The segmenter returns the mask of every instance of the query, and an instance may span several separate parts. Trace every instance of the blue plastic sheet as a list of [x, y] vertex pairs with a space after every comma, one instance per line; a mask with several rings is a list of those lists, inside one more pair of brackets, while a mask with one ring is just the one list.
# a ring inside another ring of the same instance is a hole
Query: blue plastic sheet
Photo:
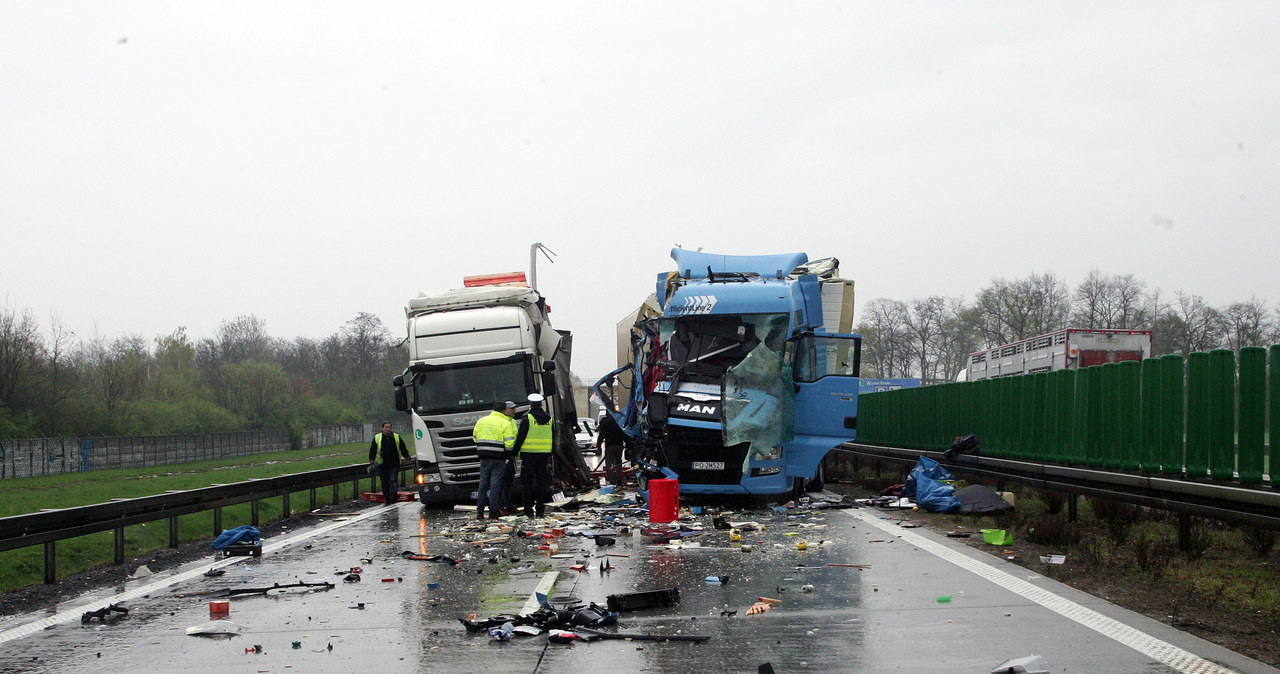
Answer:
[[217, 550], [223, 549], [231, 545], [242, 541], [249, 542], [255, 542], [261, 539], [260, 531], [256, 528], [251, 526], [245, 525], [228, 530], [224, 530], [211, 544], [212, 549]]
[[940, 513], [945, 513], [958, 511], [962, 505], [955, 495], [955, 488], [934, 479], [922, 476], [917, 481], [915, 503], [921, 508], [929, 512]]
[[921, 456], [906, 480], [901, 495], [910, 498], [915, 498], [919, 501], [916, 497], [918, 479], [922, 476], [937, 481], [955, 479], [953, 475], [934, 460], [930, 458]]

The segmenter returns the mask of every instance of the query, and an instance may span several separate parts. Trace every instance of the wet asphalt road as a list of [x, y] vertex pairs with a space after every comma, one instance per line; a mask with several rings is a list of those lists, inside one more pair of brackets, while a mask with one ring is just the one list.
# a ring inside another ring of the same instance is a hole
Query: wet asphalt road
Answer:
[[[921, 529], [901, 529], [889, 514], [866, 509], [780, 513], [763, 508], [729, 515], [730, 520], [756, 520], [766, 528], [741, 536], [752, 552], [732, 548], [727, 531], [715, 531], [708, 516], [696, 518], [710, 534], [694, 538], [702, 548], [651, 547], [638, 528], [611, 547], [599, 548], [592, 539], [572, 536], [557, 540], [563, 560], [538, 549], [541, 537], [475, 547], [454, 536], [425, 536], [471, 523], [468, 514], [404, 504], [366, 508], [313, 534], [291, 532], [288, 546], [269, 540], [263, 558], [233, 558], [219, 579], [200, 575], [213, 561], [129, 584], [149, 595], [128, 600], [129, 615], [113, 624], [81, 625], [78, 615], [88, 601], [106, 601], [109, 591], [58, 608], [72, 619], [15, 639], [23, 619], [0, 622], [0, 668], [7, 672], [339, 672], [492, 671], [515, 672], [625, 672], [754, 671], [765, 662], [779, 672], [986, 672], [1006, 658], [1041, 654], [1053, 672], [1277, 671]], [[517, 638], [505, 644], [465, 631], [456, 618], [519, 612], [537, 585], [558, 570], [552, 594], [601, 603], [612, 593], [678, 587], [682, 601], [677, 606], [622, 613], [617, 632], [710, 635], [707, 643], [608, 641], [549, 646], [545, 636]], [[231, 639], [187, 636], [186, 628], [209, 622], [209, 596], [176, 596], [220, 588], [325, 581], [336, 583], [334, 589], [231, 598], [229, 620], [244, 631]], [[1105, 627], [1112, 639], [1080, 621], [1096, 614], [1133, 627]], [[459, 565], [404, 559], [403, 551], [463, 559]], [[746, 615], [760, 595], [782, 600], [768, 612]], [[353, 566], [363, 567], [360, 583], [345, 583], [342, 576]], [[1160, 644], [1187, 650], [1193, 657], [1163, 656]], [[185, 572], [192, 577], [164, 587], [150, 585]], [[598, 571], [606, 552], [624, 556], [607, 557], [614, 570]], [[508, 572], [532, 562], [534, 571], [516, 576]], [[713, 576], [730, 576], [727, 585], [706, 583]], [[1194, 656], [1230, 666], [1219, 671]], [[828, 564], [870, 564], [865, 570]], [[568, 569], [586, 562], [586, 572]]]

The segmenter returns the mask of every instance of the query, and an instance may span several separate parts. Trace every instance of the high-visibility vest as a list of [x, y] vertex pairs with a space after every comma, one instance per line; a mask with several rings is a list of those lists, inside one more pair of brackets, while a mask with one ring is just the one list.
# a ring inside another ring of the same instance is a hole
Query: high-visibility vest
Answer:
[[516, 431], [514, 421], [501, 412], [494, 411], [478, 420], [473, 430], [473, 440], [476, 444], [478, 457], [482, 459], [506, 459], [506, 450], [514, 446]]
[[[382, 456], [383, 444], [383, 434], [379, 432], [374, 437], [374, 442], [377, 448], [375, 455], [375, 460], [381, 459], [386, 463], [385, 457]], [[398, 451], [402, 442], [398, 433], [393, 433], [394, 442], [391, 451], [393, 458]]]
[[[397, 452], [402, 442], [398, 433], [393, 433], [394, 441], [393, 449]], [[382, 449], [382, 440], [384, 436], [382, 433], [377, 433], [374, 437], [375, 442], [379, 451]]]
[[539, 423], [533, 416], [528, 417], [529, 425], [527, 434], [521, 446], [521, 453], [548, 453], [552, 451], [553, 438], [552, 423], [550, 419], [544, 424]]

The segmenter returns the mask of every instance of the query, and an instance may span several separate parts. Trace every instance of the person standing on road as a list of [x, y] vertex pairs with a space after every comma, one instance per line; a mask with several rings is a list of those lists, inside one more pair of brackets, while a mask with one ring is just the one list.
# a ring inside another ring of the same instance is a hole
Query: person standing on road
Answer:
[[622, 482], [622, 464], [623, 450], [629, 443], [629, 439], [610, 412], [606, 412], [599, 425], [596, 446], [603, 447], [604, 462], [606, 471], [606, 476], [610, 484], [620, 486]]
[[515, 412], [515, 404], [510, 401], [494, 403], [493, 412], [477, 421], [473, 431], [473, 440], [476, 445], [480, 466], [479, 484], [477, 491], [477, 519], [484, 519], [485, 507], [489, 507], [491, 519], [498, 519], [501, 505], [500, 496], [502, 481], [509, 452], [513, 450], [516, 438], [516, 428], [512, 418]]
[[[398, 498], [398, 488], [397, 479], [401, 463], [400, 456], [405, 460], [409, 460], [409, 454], [405, 444], [400, 435], [392, 431], [391, 421], [384, 421], [381, 426], [381, 433], [374, 436], [369, 449], [369, 457], [370, 467], [380, 475], [385, 505], [394, 505]], [[377, 465], [380, 457], [381, 465]]]
[[553, 426], [551, 416], [544, 408], [544, 396], [535, 393], [528, 396], [530, 410], [520, 421], [515, 445], [518, 450], [521, 461], [521, 478], [523, 493], [524, 515], [529, 518], [544, 517], [546, 502], [546, 495], [550, 488], [549, 464], [553, 442]]

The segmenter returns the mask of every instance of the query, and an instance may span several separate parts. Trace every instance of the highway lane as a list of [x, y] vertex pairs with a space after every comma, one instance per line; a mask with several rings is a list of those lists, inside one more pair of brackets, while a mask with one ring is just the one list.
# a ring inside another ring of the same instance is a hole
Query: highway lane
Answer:
[[[685, 540], [701, 542], [700, 548], [655, 546], [636, 529], [602, 549], [592, 539], [570, 536], [558, 540], [560, 559], [538, 550], [542, 537], [473, 547], [456, 536], [426, 536], [469, 524], [468, 514], [404, 504], [366, 508], [357, 515], [268, 543], [263, 557], [217, 561], [227, 573], [215, 579], [200, 574], [215, 564], [208, 561], [130, 585], [129, 615], [113, 624], [80, 625], [79, 611], [112, 600], [106, 592], [53, 614], [0, 623], [0, 663], [11, 672], [236, 671], [628, 671], [754, 671], [766, 661], [777, 671], [933, 671], [986, 672], [1006, 658], [1040, 654], [1053, 672], [1273, 672], [1278, 671], [922, 529], [902, 529], [890, 514], [867, 509], [780, 513], [765, 509], [736, 513], [729, 518], [760, 521], [765, 530], [742, 534], [752, 552], [742, 552], [705, 516], [696, 518], [710, 533]], [[539, 582], [556, 579], [550, 594], [603, 603], [608, 594], [678, 586], [682, 601], [678, 606], [623, 613], [617, 631], [711, 636], [705, 644], [609, 640], [550, 646], [542, 635], [500, 643], [466, 632], [456, 618], [519, 612]], [[209, 622], [209, 597], [180, 595], [220, 588], [325, 581], [336, 583], [332, 590], [232, 598], [229, 620], [245, 631], [229, 640], [187, 636], [186, 628]], [[765, 613], [747, 616], [747, 610], [761, 595], [782, 600]], [[403, 558], [404, 551], [462, 559], [458, 565]], [[354, 566], [362, 567], [360, 583], [345, 582], [342, 577]], [[729, 576], [727, 584], [706, 583], [707, 576]], [[616, 568], [602, 574], [598, 564], [606, 559]], [[532, 572], [511, 575], [532, 562]], [[827, 564], [869, 564], [862, 569]]]

